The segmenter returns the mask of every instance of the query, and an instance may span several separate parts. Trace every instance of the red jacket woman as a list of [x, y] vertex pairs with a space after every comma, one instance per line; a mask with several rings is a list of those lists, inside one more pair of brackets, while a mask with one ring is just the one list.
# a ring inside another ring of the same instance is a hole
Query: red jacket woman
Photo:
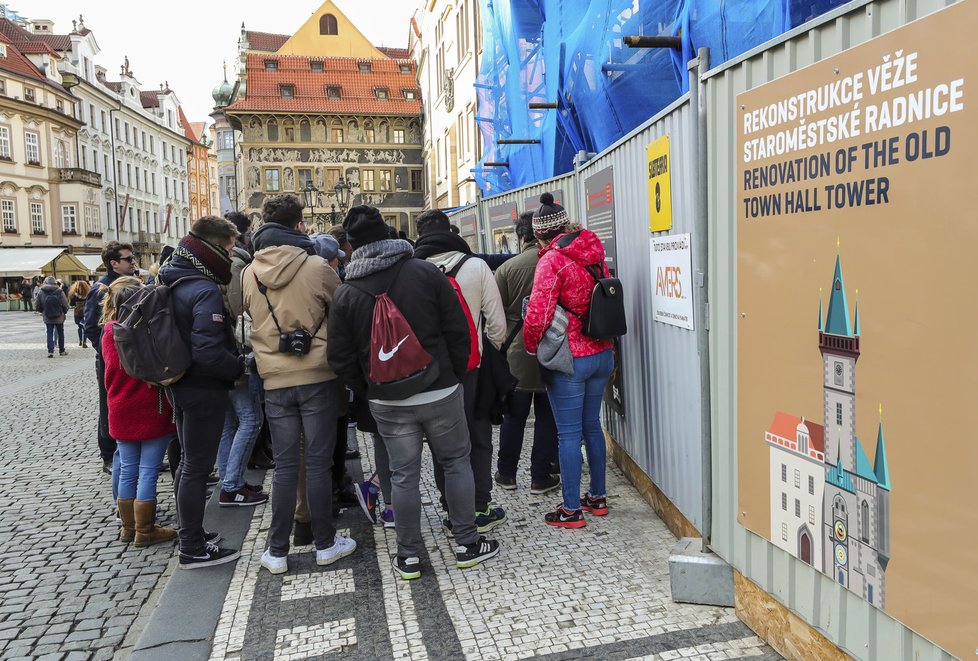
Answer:
[[[544, 194], [533, 219], [534, 234], [543, 245], [524, 322], [524, 339], [528, 353], [535, 353], [544, 334], [552, 322], [557, 304], [566, 309], [568, 318], [567, 337], [573, 365], [573, 374], [541, 369], [557, 426], [563, 501], [556, 511], [547, 513], [544, 518], [548, 525], [566, 528], [580, 528], [586, 525], [582, 510], [597, 516], [608, 515], [605, 486], [606, 447], [600, 420], [600, 410], [605, 388], [614, 365], [611, 341], [588, 337], [582, 333], [582, 320], [590, 311], [591, 293], [596, 283], [586, 267], [598, 267], [603, 275], [607, 275], [603, 245], [595, 233], [572, 226], [566, 211], [548, 194]], [[582, 460], [580, 449], [582, 438], [587, 455], [590, 475], [590, 490], [582, 497], [580, 493]]]

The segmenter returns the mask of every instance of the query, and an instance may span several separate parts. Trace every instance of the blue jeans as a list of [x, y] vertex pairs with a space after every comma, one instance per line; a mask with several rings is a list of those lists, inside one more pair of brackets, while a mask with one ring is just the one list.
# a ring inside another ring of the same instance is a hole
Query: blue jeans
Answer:
[[65, 350], [65, 346], [64, 323], [58, 324], [46, 323], [48, 354], [53, 353], [55, 348], [55, 338], [57, 338], [57, 346], [62, 354]]
[[120, 459], [118, 498], [125, 499], [134, 498], [141, 501], [156, 499], [159, 469], [168, 446], [174, 435], [170, 434], [159, 438], [143, 441], [128, 441], [117, 439], [118, 452]]
[[590, 473], [590, 495], [594, 497], [606, 496], [605, 476], [606, 444], [600, 421], [600, 410], [605, 388], [614, 366], [613, 353], [610, 349], [597, 354], [573, 359], [575, 373], [571, 375], [543, 370], [558, 432], [559, 455], [561, 470], [563, 505], [566, 510], [573, 511], [580, 509], [580, 487], [582, 464], [580, 445], [583, 437]]
[[112, 456], [112, 467], [111, 480], [113, 499], [113, 504], [118, 498], [120, 469], [121, 459], [117, 443], [115, 450]]
[[218, 452], [218, 472], [222, 480], [222, 488], [226, 491], [236, 491], [245, 485], [244, 476], [247, 464], [263, 423], [262, 392], [262, 379], [256, 374], [251, 374], [244, 380], [237, 382], [230, 392], [230, 401], [226, 414]]

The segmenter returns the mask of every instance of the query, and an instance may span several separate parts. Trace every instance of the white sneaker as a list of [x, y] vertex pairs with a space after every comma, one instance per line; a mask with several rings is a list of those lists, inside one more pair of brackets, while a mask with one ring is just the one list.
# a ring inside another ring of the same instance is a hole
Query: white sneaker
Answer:
[[268, 570], [271, 574], [281, 574], [288, 571], [287, 557], [280, 557], [272, 555], [270, 548], [262, 554], [260, 561], [261, 566]]
[[355, 550], [357, 546], [355, 540], [337, 535], [334, 537], [334, 543], [331, 547], [321, 550], [316, 550], [316, 559], [317, 565], [324, 566], [329, 565], [344, 557], [351, 555]]

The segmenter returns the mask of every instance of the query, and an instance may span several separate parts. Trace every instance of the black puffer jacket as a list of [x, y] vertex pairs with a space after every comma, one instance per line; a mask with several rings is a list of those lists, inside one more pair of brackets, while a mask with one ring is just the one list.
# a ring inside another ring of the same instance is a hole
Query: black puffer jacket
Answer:
[[457, 295], [446, 278], [437, 267], [423, 260], [406, 257], [388, 268], [340, 286], [335, 293], [329, 318], [327, 356], [332, 369], [358, 394], [372, 400], [379, 397], [368, 388], [366, 376], [369, 366], [374, 294], [385, 291], [404, 316], [423, 347], [439, 365], [439, 377], [425, 391], [432, 391], [446, 388], [459, 384], [467, 369], [470, 347], [468, 326]]
[[186, 258], [174, 254], [168, 267], [160, 271], [160, 281], [169, 286], [181, 278], [190, 277], [195, 279], [182, 283], [172, 290], [174, 316], [182, 338], [191, 347], [192, 363], [186, 374], [173, 387], [223, 388], [230, 389], [243, 370], [243, 362], [237, 351], [230, 320], [224, 306], [221, 290], [215, 282], [205, 277]]

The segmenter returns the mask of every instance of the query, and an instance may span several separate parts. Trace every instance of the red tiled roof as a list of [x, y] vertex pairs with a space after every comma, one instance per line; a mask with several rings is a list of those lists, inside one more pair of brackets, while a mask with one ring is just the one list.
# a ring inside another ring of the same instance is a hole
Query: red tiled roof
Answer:
[[159, 92], [155, 91], [140, 91], [140, 99], [142, 107], [147, 108], [155, 108], [159, 107], [159, 98], [158, 96]]
[[377, 47], [379, 51], [393, 59], [407, 59], [411, 56], [409, 50], [405, 48], [399, 48]]
[[6, 57], [0, 57], [0, 69], [26, 77], [48, 85], [62, 92], [66, 92], [63, 87], [48, 78], [23, 54], [6, 33], [0, 30], [0, 42], [6, 43]]
[[[797, 428], [803, 419], [781, 412], [777, 412], [773, 421], [768, 431], [771, 434], [790, 441], [797, 441]], [[809, 420], [805, 420], [804, 423], [809, 431], [810, 443], [810, 447], [821, 453], [824, 453], [824, 430], [823, 426], [816, 424]]]
[[246, 31], [246, 36], [251, 50], [274, 52], [283, 46], [291, 37], [291, 35], [285, 35], [261, 32], [253, 31]]
[[16, 45], [23, 54], [51, 54], [60, 57], [55, 50], [50, 47], [47, 43], [41, 42], [24, 42]]
[[203, 138], [206, 127], [206, 122], [192, 122], [189, 124], [193, 133], [195, 141], [200, 142]]
[[[421, 111], [420, 92], [417, 88], [413, 62], [409, 73], [400, 73], [401, 62], [387, 59], [323, 58], [300, 56], [272, 56], [253, 54], [247, 57], [247, 85], [246, 96], [227, 108], [232, 111], [258, 110], [263, 111], [372, 114], [379, 115], [419, 115]], [[283, 83], [295, 86], [295, 98], [282, 98], [280, 87]], [[326, 87], [341, 87], [341, 99], [326, 99]], [[265, 60], [273, 59], [278, 62], [278, 71], [265, 71]], [[386, 101], [376, 98], [375, 88], [387, 88], [389, 97]], [[359, 73], [358, 62], [369, 61], [372, 69], [370, 73]], [[324, 63], [323, 73], [312, 73], [310, 63], [314, 61]], [[416, 90], [417, 98], [409, 101], [403, 97], [403, 89]]]
[[58, 51], [70, 51], [72, 47], [70, 35], [40, 34], [31, 34], [32, 38], [43, 42]]
[[117, 82], [105, 81], [103, 79], [103, 85], [107, 88], [111, 90], [116, 92], [120, 92], [122, 88], [121, 82]]

